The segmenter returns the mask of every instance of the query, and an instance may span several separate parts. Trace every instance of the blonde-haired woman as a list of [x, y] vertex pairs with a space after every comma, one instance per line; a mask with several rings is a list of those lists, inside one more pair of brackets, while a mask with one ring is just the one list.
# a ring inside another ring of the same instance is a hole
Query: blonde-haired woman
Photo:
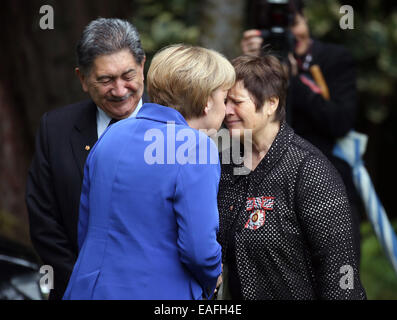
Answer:
[[235, 83], [235, 73], [233, 67], [221, 54], [211, 50], [183, 45], [173, 45], [162, 50], [154, 56], [147, 75], [148, 92], [152, 103], [144, 104], [136, 118], [122, 120], [110, 126], [92, 150], [86, 162], [80, 207], [79, 228], [79, 256], [65, 295], [65, 299], [210, 299], [221, 271], [221, 249], [216, 239], [219, 222], [217, 203], [217, 194], [220, 175], [220, 168], [216, 146], [200, 129], [219, 129], [225, 115], [225, 101], [228, 89]]

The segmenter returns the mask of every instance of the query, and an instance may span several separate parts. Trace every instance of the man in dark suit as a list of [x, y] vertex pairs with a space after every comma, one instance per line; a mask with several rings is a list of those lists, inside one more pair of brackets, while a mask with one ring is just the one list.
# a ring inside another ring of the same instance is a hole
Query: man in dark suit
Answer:
[[83, 90], [88, 93], [91, 99], [50, 111], [43, 115], [36, 139], [36, 150], [27, 179], [26, 202], [29, 214], [31, 241], [44, 264], [52, 266], [54, 271], [54, 287], [50, 294], [50, 299], [62, 299], [78, 253], [77, 234], [78, 213], [84, 164], [88, 154], [99, 137], [109, 125], [119, 120], [135, 116], [142, 105], [142, 96], [144, 88], [144, 69], [145, 55], [136, 29], [131, 23], [122, 20], [101, 18], [91, 22], [85, 29], [77, 47], [78, 66], [75, 71], [80, 80]]

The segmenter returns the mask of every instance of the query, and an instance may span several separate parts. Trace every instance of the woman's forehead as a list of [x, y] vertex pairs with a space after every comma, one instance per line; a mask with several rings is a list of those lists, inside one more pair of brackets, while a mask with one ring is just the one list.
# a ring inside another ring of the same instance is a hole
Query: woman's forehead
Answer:
[[228, 95], [228, 96], [232, 98], [236, 98], [244, 100], [250, 100], [250, 96], [248, 91], [245, 87], [243, 81], [237, 81], [234, 86], [229, 90]]

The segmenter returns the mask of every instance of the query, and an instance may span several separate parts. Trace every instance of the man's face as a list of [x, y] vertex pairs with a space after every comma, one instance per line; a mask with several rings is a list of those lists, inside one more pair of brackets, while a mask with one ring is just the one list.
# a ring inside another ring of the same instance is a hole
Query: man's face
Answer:
[[140, 65], [136, 61], [134, 57], [127, 48], [113, 54], [98, 56], [94, 61], [90, 73], [86, 75], [82, 74], [77, 68], [76, 72], [80, 78], [83, 90], [88, 93], [97, 106], [101, 108], [109, 117], [117, 119], [127, 118], [135, 109], [142, 96], [144, 87], [144, 77], [143, 73], [145, 58]]

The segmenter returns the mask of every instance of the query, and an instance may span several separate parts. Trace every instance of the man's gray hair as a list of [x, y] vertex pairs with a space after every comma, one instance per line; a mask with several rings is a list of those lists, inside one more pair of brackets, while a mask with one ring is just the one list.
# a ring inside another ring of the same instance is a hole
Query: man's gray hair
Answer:
[[145, 54], [140, 41], [139, 34], [135, 27], [129, 22], [124, 20], [112, 18], [98, 18], [87, 25], [77, 46], [77, 58], [79, 68], [85, 73], [89, 72], [96, 57], [103, 55], [112, 54], [124, 49], [129, 49], [138, 64], [142, 62], [145, 56]]

